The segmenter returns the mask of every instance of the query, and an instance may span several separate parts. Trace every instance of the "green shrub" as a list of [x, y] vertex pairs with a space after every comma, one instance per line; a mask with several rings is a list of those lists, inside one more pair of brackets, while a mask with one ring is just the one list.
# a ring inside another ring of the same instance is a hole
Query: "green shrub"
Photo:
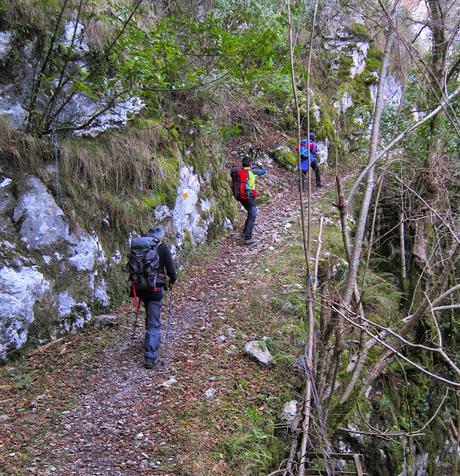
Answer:
[[343, 55], [340, 59], [339, 66], [337, 71], [337, 75], [339, 80], [345, 80], [349, 79], [352, 62], [353, 61], [351, 56]]
[[371, 35], [369, 31], [366, 27], [366, 26], [360, 23], [353, 23], [353, 24], [349, 26], [348, 31], [351, 35], [355, 37], [365, 41], [369, 41], [371, 39]]

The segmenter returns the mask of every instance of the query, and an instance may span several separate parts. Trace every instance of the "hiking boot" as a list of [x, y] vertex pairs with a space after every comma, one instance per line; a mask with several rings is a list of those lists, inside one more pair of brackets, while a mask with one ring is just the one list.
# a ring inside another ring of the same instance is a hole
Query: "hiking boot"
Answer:
[[155, 360], [150, 359], [146, 359], [144, 365], [145, 368], [148, 369], [153, 369], [155, 365]]
[[250, 238], [252, 239], [245, 240], [244, 243], [246, 245], [250, 245], [258, 243], [259, 240], [258, 240], [254, 238]]

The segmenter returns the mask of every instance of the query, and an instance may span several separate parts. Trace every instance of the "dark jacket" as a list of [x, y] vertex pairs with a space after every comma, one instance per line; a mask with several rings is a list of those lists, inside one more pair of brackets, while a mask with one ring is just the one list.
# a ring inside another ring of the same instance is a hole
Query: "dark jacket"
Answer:
[[[158, 249], [159, 261], [159, 274], [161, 275], [168, 276], [170, 284], [175, 284], [173, 283], [177, 280], [177, 276], [171, 253], [169, 248], [165, 243], [161, 243]], [[161, 284], [166, 288], [166, 282]]]

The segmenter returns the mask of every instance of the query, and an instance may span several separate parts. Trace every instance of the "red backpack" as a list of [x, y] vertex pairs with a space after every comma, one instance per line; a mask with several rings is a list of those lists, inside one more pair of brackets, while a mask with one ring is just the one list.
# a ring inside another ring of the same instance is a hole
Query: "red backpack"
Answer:
[[249, 174], [248, 170], [242, 167], [233, 167], [230, 172], [232, 180], [232, 190], [234, 197], [238, 200], [244, 200], [256, 197], [256, 190], [250, 189], [247, 183]]

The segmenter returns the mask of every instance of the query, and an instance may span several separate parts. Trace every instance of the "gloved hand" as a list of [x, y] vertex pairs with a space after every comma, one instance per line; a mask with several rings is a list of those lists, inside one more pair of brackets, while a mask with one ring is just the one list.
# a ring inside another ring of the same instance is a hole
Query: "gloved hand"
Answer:
[[256, 164], [257, 167], [261, 167], [262, 166], [262, 162], [261, 161], [257, 161]]

